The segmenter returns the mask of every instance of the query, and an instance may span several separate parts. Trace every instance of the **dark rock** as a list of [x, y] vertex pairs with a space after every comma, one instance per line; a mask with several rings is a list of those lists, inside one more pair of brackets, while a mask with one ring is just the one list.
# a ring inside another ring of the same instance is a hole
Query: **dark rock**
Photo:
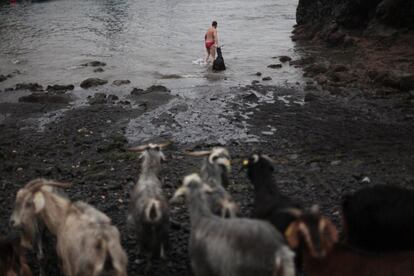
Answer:
[[343, 32], [339, 31], [335, 32], [334, 32], [330, 34], [329, 34], [326, 40], [329, 46], [336, 47], [334, 46], [339, 46], [343, 44], [345, 39], [345, 35]]
[[71, 85], [55, 85], [51, 86], [49, 85], [46, 90], [50, 92], [62, 91], [63, 92], [70, 90], [73, 90], [74, 89], [74, 85], [70, 84]]
[[256, 75], [257, 76], [261, 76], [263, 74], [261, 72], [257, 72]]
[[313, 93], [307, 93], [304, 98], [305, 102], [310, 102], [318, 100], [321, 97]]
[[337, 65], [333, 65], [329, 68], [333, 71], [336, 72], [342, 72], [349, 71], [349, 68], [347, 66], [340, 64], [335, 64]]
[[263, 81], [269, 81], [273, 79], [269, 76], [267, 77], [262, 78]]
[[106, 71], [102, 68], [101, 67], [94, 69], [93, 72], [99, 73], [102, 72]]
[[302, 66], [310, 64], [315, 62], [315, 58], [311, 56], [312, 57], [308, 57], [297, 60], [291, 61], [290, 60], [289, 64], [295, 66]]
[[8, 77], [3, 75], [0, 75], [0, 82], [2, 82], [6, 80], [7, 80]]
[[346, 72], [342, 71], [338, 72], [332, 72], [330, 75], [331, 80], [334, 82], [347, 82], [351, 81], [352, 78], [350, 74]]
[[88, 101], [90, 105], [101, 104], [106, 104], [107, 102], [107, 97], [105, 93], [95, 93], [93, 97], [88, 99]]
[[129, 105], [132, 103], [129, 101], [125, 100], [123, 101], [119, 101], [118, 103], [122, 105]]
[[169, 92], [170, 90], [164, 86], [160, 85], [152, 85], [152, 86], [146, 89], [147, 94], [148, 93], [153, 92]]
[[16, 84], [16, 90], [27, 90], [35, 92], [36, 91], [43, 91], [43, 87], [40, 85], [36, 83], [18, 83], [20, 84]]
[[130, 93], [131, 95], [136, 96], [140, 95], [145, 94], [145, 91], [143, 89], [137, 88], [133, 88], [133, 89]]
[[129, 80], [114, 80], [112, 84], [116, 86], [127, 85], [125, 84], [129, 84], [132, 82]]
[[282, 64], [272, 64], [267, 66], [269, 68], [275, 69], [282, 68]]
[[324, 64], [318, 63], [317, 64], [313, 64], [308, 66], [304, 68], [305, 73], [304, 76], [308, 77], [312, 77], [321, 74], [325, 73], [329, 70], [328, 69]]
[[41, 103], [51, 103], [62, 104], [66, 104], [70, 102], [70, 98], [68, 96], [64, 95], [57, 95], [46, 93], [41, 93], [37, 92], [31, 94], [27, 96], [20, 97], [18, 100], [20, 102]]
[[317, 90], [317, 87], [314, 85], [306, 85], [304, 89], [306, 91], [313, 91]]
[[109, 81], [97, 78], [89, 78], [85, 80], [80, 84], [81, 87], [85, 89], [97, 86], [106, 84]]
[[288, 62], [292, 60], [293, 59], [288, 56], [280, 56], [279, 59], [279, 61], [283, 63]]
[[88, 63], [82, 64], [82, 66], [86, 66], [99, 67], [106, 66], [106, 63], [98, 61], [93, 61]]
[[261, 82], [257, 80], [253, 80], [251, 83], [252, 85], [256, 85], [260, 83]]
[[4, 90], [5, 92], [14, 91], [14, 88], [12, 87], [8, 87], [10, 88], [7, 88]]
[[109, 100], [107, 101], [115, 102], [115, 101], [119, 100], [119, 97], [115, 95], [111, 94], [109, 95], [108, 95], [107, 99]]
[[250, 95], [243, 96], [243, 99], [250, 102], [256, 102], [258, 101], [258, 97], [253, 93], [248, 94]]

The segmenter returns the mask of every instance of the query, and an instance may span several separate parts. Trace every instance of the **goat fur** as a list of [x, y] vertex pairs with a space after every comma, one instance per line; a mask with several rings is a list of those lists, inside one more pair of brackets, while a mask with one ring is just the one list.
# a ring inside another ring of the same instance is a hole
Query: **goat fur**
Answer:
[[205, 185], [197, 174], [185, 177], [183, 185], [176, 193], [175, 199], [184, 189], [190, 214], [191, 226], [191, 231], [189, 247], [192, 268], [195, 276], [205, 276], [209, 275], [222, 276], [249, 276], [253, 275], [270, 276], [291, 276], [295, 275], [293, 258], [294, 254], [285, 243], [282, 235], [269, 223], [257, 220], [242, 218], [231, 218], [225, 219], [214, 215], [209, 208], [204, 190]]
[[288, 242], [294, 248], [299, 248], [303, 256], [305, 273], [309, 276], [366, 276], [370, 275], [374, 276], [388, 276], [392, 275], [405, 276], [413, 275], [414, 267], [414, 251], [408, 252], [400, 252], [376, 253], [359, 250], [352, 247], [345, 243], [339, 242], [336, 227], [326, 218], [317, 213], [305, 213], [290, 225], [285, 234]]
[[25, 253], [21, 245], [21, 239], [18, 233], [13, 232], [7, 236], [0, 238], [0, 275], [9, 276], [32, 276], [32, 273], [27, 263]]
[[37, 179], [27, 184], [27, 186], [19, 190], [17, 200], [17, 208], [12, 216], [16, 227], [22, 224], [22, 219], [35, 216], [43, 221], [51, 233], [57, 236], [57, 245], [56, 250], [62, 262], [62, 267], [63, 271], [66, 276], [97, 276], [104, 272], [106, 263], [110, 260], [111, 275], [116, 276], [126, 276], [127, 256], [121, 246], [119, 232], [116, 227], [111, 224], [111, 220], [104, 214], [84, 202], [79, 202], [73, 203], [69, 200], [50, 191], [50, 186], [69, 187], [65, 184], [41, 179]]
[[158, 176], [161, 169], [161, 161], [165, 158], [161, 150], [156, 148], [146, 148], [141, 155], [142, 160], [141, 171], [138, 181], [134, 187], [131, 196], [128, 220], [131, 229], [134, 229], [138, 240], [139, 252], [155, 258], [161, 257], [165, 258], [166, 253], [169, 249], [169, 206], [167, 201], [163, 194], [161, 181]]
[[254, 188], [254, 198], [253, 209], [250, 217], [268, 221], [276, 227], [280, 232], [284, 233], [289, 224], [296, 219], [295, 215], [289, 212], [286, 212], [286, 209], [301, 209], [300, 204], [287, 196], [283, 195], [278, 188], [276, 182], [273, 177], [274, 168], [272, 162], [267, 156], [259, 154], [253, 154], [244, 162], [247, 169], [247, 175], [251, 182]]
[[344, 223], [345, 235], [348, 243], [355, 247], [362, 249], [379, 252], [406, 250], [414, 250], [414, 190], [407, 189], [395, 186], [385, 185], [380, 185], [363, 188], [344, 197], [342, 204], [342, 214]]

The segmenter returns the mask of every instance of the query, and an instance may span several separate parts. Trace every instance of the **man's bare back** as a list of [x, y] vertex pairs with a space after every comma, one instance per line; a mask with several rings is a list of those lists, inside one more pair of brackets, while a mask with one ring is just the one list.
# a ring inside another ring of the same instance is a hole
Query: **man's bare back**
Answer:
[[218, 44], [217, 26], [217, 22], [215, 21], [213, 21], [212, 26], [208, 28], [208, 29], [205, 35], [205, 45], [207, 53], [206, 62], [210, 61], [209, 60], [210, 55], [212, 56], [213, 62], [215, 58], [216, 48]]

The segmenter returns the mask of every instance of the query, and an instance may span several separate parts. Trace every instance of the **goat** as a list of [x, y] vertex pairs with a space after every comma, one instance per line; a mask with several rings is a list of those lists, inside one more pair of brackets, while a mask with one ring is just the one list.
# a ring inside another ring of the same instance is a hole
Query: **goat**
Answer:
[[363, 188], [350, 195], [346, 195], [343, 199], [342, 206], [342, 213], [345, 235], [348, 243], [358, 248], [371, 251], [384, 252], [397, 250], [414, 250], [414, 190], [405, 189], [400, 187], [392, 186], [379, 185]]
[[215, 147], [211, 150], [207, 151], [187, 152], [188, 155], [193, 156], [201, 156], [205, 157], [201, 167], [200, 173], [202, 180], [210, 186], [214, 190], [208, 195], [209, 205], [213, 213], [222, 217], [236, 217], [238, 206], [234, 201], [231, 196], [226, 190], [229, 184], [228, 173], [229, 175], [231, 169], [229, 152], [224, 147]]
[[213, 63], [213, 70], [216, 71], [221, 71], [226, 70], [226, 65], [225, 67], [224, 59], [222, 54], [221, 47], [217, 47], [217, 56]]
[[34, 217], [41, 219], [51, 233], [57, 237], [57, 242], [56, 251], [62, 262], [62, 267], [63, 271], [66, 276], [97, 276], [103, 273], [107, 275], [122, 276], [126, 275], [127, 256], [120, 244], [119, 230], [111, 224], [111, 220], [105, 215], [91, 206], [83, 202], [77, 202], [73, 203], [69, 200], [51, 191], [53, 187], [66, 188], [70, 187], [70, 184], [57, 182], [43, 179], [35, 179], [19, 190], [17, 194], [15, 208], [11, 217], [11, 224], [15, 227], [26, 227], [28, 222], [32, 221]]
[[279, 190], [273, 178], [273, 170], [274, 172], [273, 161], [268, 156], [260, 154], [253, 154], [247, 159], [243, 160], [243, 165], [247, 170], [247, 175], [253, 185], [255, 194], [254, 197], [253, 209], [250, 217], [268, 221], [276, 227], [279, 231], [283, 233], [292, 221], [293, 221], [297, 218], [290, 213], [284, 210], [294, 208], [300, 209], [300, 205], [290, 198], [282, 194]]
[[7, 276], [32, 276], [32, 273], [27, 263], [27, 261], [21, 245], [21, 239], [19, 233], [14, 232], [9, 235], [5, 237], [0, 237], [0, 275]]
[[141, 152], [141, 157], [142, 161], [141, 168], [141, 172], [138, 181], [134, 187], [131, 196], [128, 217], [128, 225], [135, 230], [138, 240], [139, 252], [145, 254], [151, 258], [166, 258], [166, 252], [169, 248], [169, 207], [168, 202], [164, 196], [162, 190], [162, 184], [158, 176], [161, 169], [161, 162], [166, 160], [162, 151], [169, 143], [163, 144], [150, 144], [129, 149], [130, 151]]
[[191, 227], [189, 250], [193, 272], [197, 276], [250, 276], [254, 275], [267, 276], [291, 276], [295, 275], [293, 258], [294, 254], [286, 244], [281, 234], [271, 225], [267, 222], [243, 218], [221, 218], [213, 214], [208, 206], [206, 192], [211, 192], [212, 188], [203, 182], [198, 174], [192, 174], [184, 178], [182, 186], [176, 190], [172, 201], [176, 200], [181, 196], [185, 194], [190, 215]]
[[[56, 244], [52, 236], [48, 231], [46, 226], [41, 219], [34, 216], [30, 217], [23, 219], [24, 226], [21, 229], [21, 243], [24, 248], [29, 249], [33, 249], [39, 266], [39, 275], [44, 276], [48, 275], [47, 268], [50, 260], [55, 260], [57, 257], [55, 248]], [[57, 187], [49, 187], [49, 190], [63, 197], [67, 197], [63, 190]]]
[[288, 242], [292, 248], [299, 248], [303, 256], [305, 272], [307, 276], [356, 276], [363, 275], [388, 276], [392, 275], [405, 276], [413, 275], [414, 267], [414, 251], [410, 252], [374, 253], [355, 249], [344, 243], [338, 242], [338, 233], [333, 223], [328, 218], [322, 217], [317, 207], [313, 206], [310, 211], [299, 213], [295, 209], [294, 213], [299, 217], [287, 228], [285, 235]]

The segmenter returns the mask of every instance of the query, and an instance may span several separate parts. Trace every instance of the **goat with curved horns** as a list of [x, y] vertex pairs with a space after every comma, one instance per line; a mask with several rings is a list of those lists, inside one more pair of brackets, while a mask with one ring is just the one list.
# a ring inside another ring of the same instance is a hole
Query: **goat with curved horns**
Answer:
[[27, 221], [32, 221], [31, 217], [39, 217], [46, 225], [50, 232], [57, 236], [57, 252], [62, 261], [62, 266], [65, 276], [71, 276], [75, 275], [84, 276], [97, 276], [107, 272], [107, 275], [122, 276], [126, 276], [127, 257], [120, 243], [120, 238], [119, 231], [111, 224], [111, 220], [104, 214], [84, 202], [77, 202], [73, 203], [66, 198], [62, 197], [51, 191], [53, 187], [68, 188], [71, 184], [41, 179], [37, 179], [30, 182], [18, 191], [16, 199], [16, 205], [11, 218], [11, 223], [16, 227], [25, 227]]
[[264, 221], [242, 218], [230, 218], [226, 219], [214, 216], [207, 204], [206, 194], [212, 191], [211, 187], [203, 182], [198, 174], [192, 174], [184, 178], [182, 186], [176, 191], [172, 201], [183, 195], [186, 197], [190, 215], [191, 227], [189, 250], [193, 272], [197, 276], [213, 275], [218, 276], [251, 276], [255, 275], [266, 276], [294, 276], [295, 274], [293, 258], [294, 254], [286, 244], [282, 235], [270, 224]]
[[163, 194], [161, 181], [159, 178], [159, 173], [161, 169], [161, 162], [165, 160], [165, 154], [161, 151], [171, 143], [165, 143], [161, 144], [149, 144], [135, 147], [128, 150], [141, 153], [142, 162], [141, 167], [141, 172], [138, 180], [132, 191], [128, 216], [127, 220], [130, 227], [135, 230], [138, 240], [139, 252], [146, 254], [148, 258], [166, 257], [166, 251], [169, 247], [169, 207], [168, 202]]
[[227, 149], [223, 147], [215, 147], [208, 151], [189, 152], [185, 153], [190, 156], [201, 157], [205, 157], [201, 166], [200, 175], [203, 181], [211, 187], [213, 191], [208, 195], [209, 205], [213, 213], [222, 217], [236, 217], [238, 209], [238, 204], [234, 202], [231, 196], [226, 189], [229, 184], [228, 176], [231, 170], [230, 155]]
[[414, 267], [414, 252], [401, 251], [397, 252], [379, 253], [358, 250], [344, 243], [338, 242], [338, 234], [335, 226], [329, 219], [321, 215], [317, 206], [313, 206], [309, 211], [302, 212], [297, 210], [293, 210], [292, 214], [298, 217], [287, 229], [285, 233], [286, 239], [292, 248], [299, 248], [303, 256], [305, 273], [310, 276], [347, 276], [364, 275], [387, 276], [393, 275], [404, 276], [408, 276], [413, 275]]

